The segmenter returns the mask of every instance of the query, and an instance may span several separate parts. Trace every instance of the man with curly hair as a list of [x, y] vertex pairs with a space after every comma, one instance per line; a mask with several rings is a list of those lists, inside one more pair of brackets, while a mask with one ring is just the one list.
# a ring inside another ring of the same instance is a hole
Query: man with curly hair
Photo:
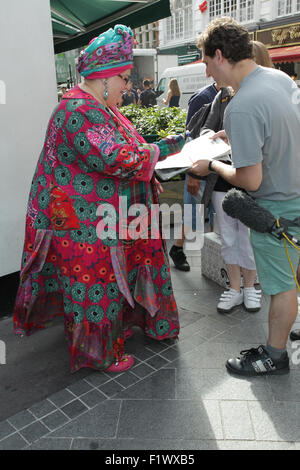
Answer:
[[[244, 189], [256, 199], [257, 203], [268, 210], [277, 217], [284, 217], [291, 220], [300, 216], [300, 159], [299, 155], [300, 141], [300, 106], [295, 91], [295, 85], [289, 76], [278, 70], [258, 66], [253, 59], [251, 42], [247, 29], [231, 18], [219, 18], [209, 24], [206, 30], [198, 39], [198, 46], [203, 50], [203, 60], [207, 67], [207, 77], [212, 76], [220, 86], [231, 86], [236, 93], [226, 109], [224, 119], [225, 132], [221, 131], [214, 136], [227, 136], [231, 146], [233, 166], [214, 160], [201, 160], [194, 165], [193, 170], [196, 174], [204, 176], [214, 171], [230, 183]], [[226, 364], [228, 370], [241, 375], [251, 376], [269, 374], [281, 374], [289, 372], [289, 361], [286, 345], [290, 330], [297, 316], [298, 308], [295, 281], [282, 240], [278, 240], [267, 233], [261, 233], [251, 230], [251, 239], [260, 283], [264, 293], [271, 296], [269, 311], [269, 332], [267, 344], [241, 352], [241, 357], [229, 359]], [[289, 256], [295, 273], [299, 260], [299, 251], [289, 246]], [[290, 227], [290, 231], [296, 238], [300, 238], [300, 228]]]

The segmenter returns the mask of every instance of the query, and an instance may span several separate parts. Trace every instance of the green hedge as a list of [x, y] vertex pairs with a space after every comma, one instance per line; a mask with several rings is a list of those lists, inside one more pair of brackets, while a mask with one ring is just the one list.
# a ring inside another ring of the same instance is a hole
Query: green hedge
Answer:
[[134, 105], [129, 105], [121, 108], [120, 112], [128, 118], [134, 125], [139, 133], [145, 137], [148, 137], [147, 141], [149, 142], [152, 136], [155, 141], [157, 137], [160, 139], [173, 134], [179, 134], [184, 132], [187, 112], [175, 107], [172, 108], [155, 106], [150, 108], [145, 108]]

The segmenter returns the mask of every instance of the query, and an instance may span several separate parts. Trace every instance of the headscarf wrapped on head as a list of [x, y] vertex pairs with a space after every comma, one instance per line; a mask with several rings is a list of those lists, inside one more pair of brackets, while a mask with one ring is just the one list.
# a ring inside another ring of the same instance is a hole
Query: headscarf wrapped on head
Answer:
[[127, 27], [123, 25], [116, 25], [113, 30], [112, 28], [101, 34], [90, 42], [86, 49], [80, 52], [77, 69], [80, 75], [89, 79], [101, 78], [105, 78], [119, 74], [125, 70], [133, 67], [133, 54], [132, 50], [134, 42], [133, 33], [130, 27]]

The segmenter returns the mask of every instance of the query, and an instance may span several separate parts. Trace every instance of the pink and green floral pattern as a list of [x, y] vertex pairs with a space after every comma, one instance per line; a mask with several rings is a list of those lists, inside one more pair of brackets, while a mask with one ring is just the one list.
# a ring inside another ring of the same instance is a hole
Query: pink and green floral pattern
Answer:
[[[28, 335], [45, 326], [50, 319], [59, 315], [64, 317], [65, 330], [71, 359], [71, 373], [85, 366], [103, 370], [123, 355], [124, 347], [124, 329], [138, 324], [147, 335], [158, 340], [177, 337], [179, 332], [178, 314], [170, 279], [170, 273], [165, 244], [160, 235], [155, 239], [149, 238], [151, 232], [150, 213], [151, 205], [158, 203], [153, 171], [160, 152], [159, 145], [145, 143], [132, 126], [117, 110], [107, 110], [92, 97], [77, 86], [65, 95], [51, 117], [42, 151], [34, 175], [28, 203], [24, 248], [22, 260], [20, 284], [14, 310], [14, 326], [16, 333]], [[119, 196], [127, 197], [127, 209], [133, 204], [141, 203], [147, 208], [149, 219], [145, 229], [149, 236], [141, 238], [120, 237], [119, 226], [126, 235], [131, 217], [125, 218], [119, 204]], [[96, 228], [102, 217], [109, 217], [111, 213], [116, 214], [115, 223], [107, 226], [105, 236]], [[99, 216], [99, 208], [103, 205], [103, 210]]]

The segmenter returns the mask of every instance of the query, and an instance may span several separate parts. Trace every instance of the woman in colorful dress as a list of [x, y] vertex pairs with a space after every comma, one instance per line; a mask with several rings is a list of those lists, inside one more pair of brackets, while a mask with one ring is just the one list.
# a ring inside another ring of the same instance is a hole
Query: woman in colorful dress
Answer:
[[178, 313], [172, 289], [168, 259], [155, 208], [158, 203], [157, 190], [153, 172], [157, 161], [181, 150], [184, 143], [183, 136], [172, 136], [153, 144], [147, 144], [127, 119], [116, 108], [128, 83], [133, 62], [133, 35], [131, 29], [119, 24], [94, 39], [80, 55], [77, 69], [85, 81], [66, 93], [50, 118], [45, 140], [32, 183], [26, 219], [26, 228], [19, 287], [14, 310], [14, 327], [17, 334], [28, 335], [45, 326], [46, 322], [58, 315], [64, 316], [65, 331], [71, 360], [71, 373], [85, 367], [115, 372], [128, 370], [134, 363], [133, 357], [124, 353], [124, 341], [132, 332], [131, 326], [140, 326], [148, 337], [158, 340], [177, 337], [179, 333]]

